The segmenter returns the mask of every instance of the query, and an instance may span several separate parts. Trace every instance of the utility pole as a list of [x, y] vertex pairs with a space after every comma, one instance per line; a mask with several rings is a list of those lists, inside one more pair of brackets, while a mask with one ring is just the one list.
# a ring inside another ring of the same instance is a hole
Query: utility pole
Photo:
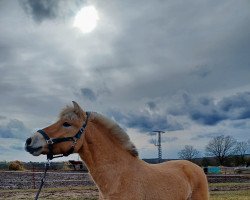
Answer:
[[161, 134], [166, 132], [163, 131], [158, 130], [154, 131], [152, 131], [158, 134], [158, 139], [157, 143], [156, 141], [154, 145], [158, 147], [158, 163], [160, 163], [162, 159], [162, 155], [161, 140]]

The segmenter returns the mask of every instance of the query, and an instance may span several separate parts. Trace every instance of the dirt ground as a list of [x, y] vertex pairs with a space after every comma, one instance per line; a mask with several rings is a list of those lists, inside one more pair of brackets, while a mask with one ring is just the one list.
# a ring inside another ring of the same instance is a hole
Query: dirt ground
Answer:
[[[63, 200], [98, 200], [98, 189], [94, 186], [86, 186], [82, 187], [78, 187], [58, 188], [43, 188], [38, 199], [43, 200], [54, 200], [58, 199]], [[239, 199], [245, 200], [246, 198], [240, 197], [241, 192], [243, 197], [246, 192], [244, 191], [250, 191], [250, 184], [244, 184], [240, 185], [234, 184], [226, 184], [218, 185], [210, 185], [211, 199], [231, 199], [234, 193], [232, 192], [237, 192], [237, 198], [235, 197], [232, 199]], [[0, 200], [33, 200], [37, 191], [36, 189], [18, 189], [14, 190], [0, 190]], [[222, 198], [219, 197], [222, 196]]]
[[[98, 199], [98, 191], [91, 178], [87, 173], [49, 172], [44, 187], [41, 192], [39, 199], [47, 199], [74, 200], [83, 199], [87, 200], [91, 200]], [[28, 200], [34, 199], [36, 193], [38, 189], [42, 175], [42, 172], [37, 172], [34, 174], [30, 172], [0, 172], [0, 200], [8, 200], [23, 199]], [[240, 191], [250, 191], [250, 181], [249, 177], [244, 177], [239, 180], [239, 176], [232, 177], [231, 175], [230, 179], [223, 177], [226, 182], [217, 182], [213, 181], [220, 177], [211, 177], [214, 179], [210, 182], [209, 187], [210, 191], [216, 194], [217, 193], [225, 191], [225, 192]]]
[[[75, 199], [97, 199], [98, 195], [98, 191], [88, 173], [79, 172], [71, 171], [67, 172], [55, 171], [48, 171], [45, 182], [44, 187], [41, 192], [39, 199], [60, 199], [64, 200]], [[43, 172], [19, 171], [20, 172], [8, 171], [0, 171], [0, 200], [5, 200], [26, 199], [24, 200], [34, 199], [36, 193], [39, 187], [41, 179], [43, 176]]]
[[[43, 176], [43, 172], [21, 171], [0, 171], [0, 190], [3, 189], [34, 189], [39, 188], [40, 183], [41, 179]], [[82, 186], [94, 186], [94, 181], [93, 183], [92, 179], [88, 173], [69, 171], [70, 172], [60, 171], [48, 171], [46, 176], [46, 180], [44, 186], [46, 188], [56, 188]]]
[[[40, 194], [39, 199], [45, 199], [47, 200], [52, 199], [50, 200], [57, 199], [63, 200], [76, 199], [86, 199], [90, 200], [98, 199], [98, 191], [96, 187], [92, 186], [88, 187], [84, 187], [79, 187], [59, 188], [43, 188]], [[17, 190], [1, 190], [0, 193], [0, 199], [7, 200], [17, 200], [21, 199], [29, 200], [34, 199], [34, 198], [36, 194], [37, 190], [33, 189], [19, 189]]]

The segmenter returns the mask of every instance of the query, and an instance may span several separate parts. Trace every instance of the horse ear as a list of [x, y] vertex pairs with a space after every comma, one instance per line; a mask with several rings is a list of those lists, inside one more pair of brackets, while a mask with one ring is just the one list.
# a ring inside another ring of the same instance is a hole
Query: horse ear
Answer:
[[80, 114], [80, 113], [84, 113], [83, 112], [82, 108], [78, 105], [79, 104], [74, 101], [72, 101], [75, 111]]

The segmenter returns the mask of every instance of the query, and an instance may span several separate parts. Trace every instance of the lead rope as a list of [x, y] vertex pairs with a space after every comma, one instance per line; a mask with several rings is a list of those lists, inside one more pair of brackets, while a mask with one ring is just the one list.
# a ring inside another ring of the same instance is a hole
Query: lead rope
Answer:
[[46, 173], [50, 165], [50, 162], [48, 158], [47, 161], [45, 164], [45, 168], [43, 177], [42, 177], [39, 189], [36, 194], [35, 199], [36, 200], [38, 199], [40, 193], [45, 181], [46, 175]]

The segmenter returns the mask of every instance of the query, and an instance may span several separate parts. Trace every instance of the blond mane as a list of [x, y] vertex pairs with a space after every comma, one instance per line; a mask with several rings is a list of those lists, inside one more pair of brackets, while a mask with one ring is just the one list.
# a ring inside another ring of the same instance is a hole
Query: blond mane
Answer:
[[[95, 121], [106, 127], [109, 131], [110, 134], [114, 137], [115, 137], [125, 150], [126, 150], [132, 155], [136, 157], [138, 156], [138, 152], [135, 146], [131, 141], [128, 135], [117, 123], [98, 113], [94, 112], [92, 112], [89, 120], [95, 122]], [[59, 115], [59, 118], [61, 119], [76, 120], [79, 116], [79, 112], [78, 114], [74, 108], [75, 107], [68, 106], [64, 108]]]
[[138, 156], [138, 152], [135, 146], [131, 141], [128, 135], [117, 123], [110, 119], [98, 113], [93, 113], [94, 117], [93, 121], [97, 120], [96, 121], [104, 126], [108, 129], [109, 129], [109, 133], [118, 140], [124, 149], [128, 151], [132, 155], [136, 157]]

